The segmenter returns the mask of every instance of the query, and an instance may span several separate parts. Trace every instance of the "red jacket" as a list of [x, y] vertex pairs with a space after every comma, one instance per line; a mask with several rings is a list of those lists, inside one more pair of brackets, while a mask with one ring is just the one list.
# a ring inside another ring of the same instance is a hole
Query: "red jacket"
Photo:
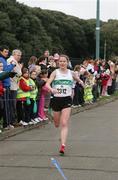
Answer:
[[25, 81], [22, 79], [20, 79], [19, 83], [19, 87], [25, 92], [32, 90], [31, 89], [31, 87], [27, 85]]
[[108, 74], [101, 74], [102, 86], [106, 86], [108, 81], [110, 77]]
[[3, 85], [1, 80], [0, 82], [0, 96], [3, 96], [4, 90]]
[[[25, 80], [21, 78], [19, 82], [19, 86], [24, 92], [31, 91], [31, 87], [27, 85], [25, 81], [23, 81]], [[24, 98], [20, 98], [19, 100], [25, 101], [26, 100], [25, 96]]]

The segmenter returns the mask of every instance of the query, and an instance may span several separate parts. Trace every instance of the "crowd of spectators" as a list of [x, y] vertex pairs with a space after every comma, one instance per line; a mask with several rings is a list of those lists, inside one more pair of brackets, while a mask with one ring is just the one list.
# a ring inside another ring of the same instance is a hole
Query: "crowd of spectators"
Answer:
[[[20, 61], [22, 56], [22, 52], [18, 49], [14, 49], [11, 56], [9, 56], [9, 48], [6, 46], [2, 46], [0, 49], [0, 120], [2, 123], [2, 129], [7, 130], [13, 128], [17, 125], [26, 126], [36, 124], [49, 119], [47, 115], [51, 108], [51, 98], [53, 98], [51, 93], [45, 85], [50, 75], [58, 66], [59, 54], [55, 53], [54, 55], [50, 55], [48, 50], [45, 51], [43, 55], [38, 58], [35, 56], [31, 56], [28, 62], [28, 66], [26, 68]], [[108, 61], [104, 60], [96, 60], [91, 59], [87, 60], [84, 60], [82, 64], [77, 64], [73, 68], [70, 61], [68, 67], [69, 68], [74, 71], [79, 78], [83, 81], [83, 85], [78, 82], [74, 82], [73, 89], [73, 96], [72, 94], [73, 102], [73, 107], [78, 107], [78, 108], [87, 104], [91, 104], [97, 101], [100, 97], [104, 96], [108, 96], [112, 95], [115, 91], [116, 87], [116, 79], [118, 70], [118, 66], [113, 61], [109, 60]]]

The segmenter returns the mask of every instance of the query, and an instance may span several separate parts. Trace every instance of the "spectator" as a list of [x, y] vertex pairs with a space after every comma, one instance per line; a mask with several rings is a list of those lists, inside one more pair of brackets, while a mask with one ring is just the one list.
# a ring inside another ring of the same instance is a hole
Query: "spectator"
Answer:
[[49, 59], [49, 63], [47, 67], [48, 69], [48, 77], [50, 77], [50, 75], [56, 68], [56, 64], [52, 55], [51, 57], [50, 55]]
[[107, 92], [108, 88], [108, 81], [110, 77], [110, 71], [111, 70], [107, 69], [105, 70], [101, 73], [102, 87], [102, 91], [101, 95], [104, 96], [109, 96]]
[[58, 53], [56, 53], [54, 54], [54, 58], [56, 65], [56, 67], [59, 67], [59, 59], [60, 57]]
[[30, 117], [31, 109], [30, 95], [30, 91], [34, 90], [34, 87], [31, 85], [30, 87], [29, 73], [27, 68], [23, 68], [22, 71], [22, 75], [18, 82], [19, 86], [17, 93], [17, 107], [18, 123], [19, 123], [24, 126], [27, 126], [28, 124], [32, 124], [34, 123], [30, 122], [31, 121]]
[[88, 64], [88, 61], [86, 60], [85, 59], [81, 65], [81, 69], [80, 70], [81, 74], [85, 74], [83, 73], [86, 72]]
[[[3, 120], [3, 128], [7, 129], [12, 128], [13, 128], [15, 127], [11, 124], [12, 120], [10, 113], [10, 100], [9, 102], [10, 96], [10, 79], [9, 77], [3, 80], [3, 87], [5, 88], [4, 95], [4, 105]], [[9, 48], [6, 46], [1, 46], [0, 49], [0, 60], [3, 64], [3, 71], [8, 72], [12, 71], [16, 64], [16, 63], [12, 61], [11, 64], [8, 65], [6, 59], [8, 56], [9, 52]]]
[[36, 69], [37, 57], [33, 56], [31, 56], [29, 60], [28, 65], [29, 72], [37, 70]]
[[[79, 82], [75, 82], [74, 94], [73, 101], [73, 107], [79, 106], [83, 105], [83, 101], [82, 99], [84, 92], [83, 94], [84, 90], [83, 92], [83, 87]], [[77, 77], [81, 78], [80, 77], [80, 69], [81, 69], [80, 65], [76, 65], [74, 69], [75, 74], [76, 72]]]
[[48, 49], [47, 48], [44, 52], [45, 62], [46, 65], [48, 65], [49, 59], [49, 54], [50, 54]]
[[40, 66], [41, 70], [46, 69], [47, 69], [47, 66], [45, 61], [45, 57], [44, 56], [40, 56], [37, 62], [37, 65]]
[[85, 79], [84, 94], [84, 99], [86, 104], [91, 104], [93, 101], [93, 96], [92, 91], [94, 83], [94, 78], [93, 74], [90, 73], [86, 71], [85, 73], [86, 79]]
[[18, 78], [22, 75], [21, 71], [22, 65], [21, 66], [20, 61], [22, 53], [19, 49], [16, 49], [12, 51], [12, 56], [9, 56], [11, 57], [7, 59], [8, 64], [11, 64], [9, 63], [14, 62], [16, 65], [13, 70], [13, 72], [17, 73], [15, 74], [17, 75], [12, 78], [10, 78], [10, 84], [11, 82], [10, 89], [10, 111], [11, 115], [12, 125], [15, 125], [16, 123], [16, 100], [18, 85]]
[[36, 79], [37, 75], [36, 70], [35, 72], [34, 70], [30, 72], [30, 85], [32, 85], [34, 87], [32, 91], [30, 93], [31, 109], [31, 111], [30, 115], [31, 121], [35, 124], [39, 122], [39, 119], [37, 117], [37, 99], [38, 89], [36, 85]]
[[90, 60], [88, 60], [88, 64], [86, 69], [89, 73], [90, 70], [93, 74], [94, 72], [94, 60], [92, 59]]
[[114, 93], [115, 92], [116, 80], [115, 66], [115, 63], [113, 61], [109, 60], [108, 63], [110, 67], [111, 77], [111, 82], [112, 80], [111, 87], [109, 89], [109, 93], [110, 95]]
[[51, 99], [46, 99], [46, 95], [50, 92], [49, 91], [48, 89], [45, 85], [48, 79], [48, 74], [47, 69], [46, 71], [45, 69], [41, 71], [40, 76], [41, 80], [45, 81], [44, 82], [43, 86], [41, 88], [39, 101], [38, 116], [43, 120], [47, 120], [48, 118], [47, 119], [46, 114], [44, 108], [45, 108], [45, 104], [48, 104], [45, 102], [50, 100]]
[[[0, 121], [3, 117], [3, 111], [4, 107], [3, 100], [4, 89], [2, 81], [0, 81]], [[4, 72], [3, 71], [3, 64], [4, 63], [0, 62], [0, 73]]]

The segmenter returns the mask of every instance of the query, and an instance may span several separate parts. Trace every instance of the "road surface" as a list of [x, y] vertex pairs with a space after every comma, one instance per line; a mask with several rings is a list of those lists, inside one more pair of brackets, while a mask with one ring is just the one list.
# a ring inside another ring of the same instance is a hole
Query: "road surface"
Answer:
[[52, 157], [58, 160], [63, 171], [68, 180], [118, 180], [118, 99], [117, 101], [106, 104], [103, 106], [88, 110], [75, 115], [71, 116], [70, 123], [70, 130], [67, 143], [66, 153], [64, 157], [60, 157], [58, 153], [60, 143], [59, 138], [59, 129], [55, 129], [53, 123], [48, 124], [40, 128], [37, 128], [12, 137], [0, 142], [0, 180], [63, 180], [63, 178], [57, 170], [51, 163], [51, 159]]

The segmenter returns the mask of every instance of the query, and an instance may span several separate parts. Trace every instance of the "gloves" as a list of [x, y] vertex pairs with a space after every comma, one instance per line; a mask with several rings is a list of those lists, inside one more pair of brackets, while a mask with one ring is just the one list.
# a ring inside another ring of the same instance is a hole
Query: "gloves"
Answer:
[[13, 78], [17, 73], [15, 72], [10, 72], [9, 75], [9, 77]]

